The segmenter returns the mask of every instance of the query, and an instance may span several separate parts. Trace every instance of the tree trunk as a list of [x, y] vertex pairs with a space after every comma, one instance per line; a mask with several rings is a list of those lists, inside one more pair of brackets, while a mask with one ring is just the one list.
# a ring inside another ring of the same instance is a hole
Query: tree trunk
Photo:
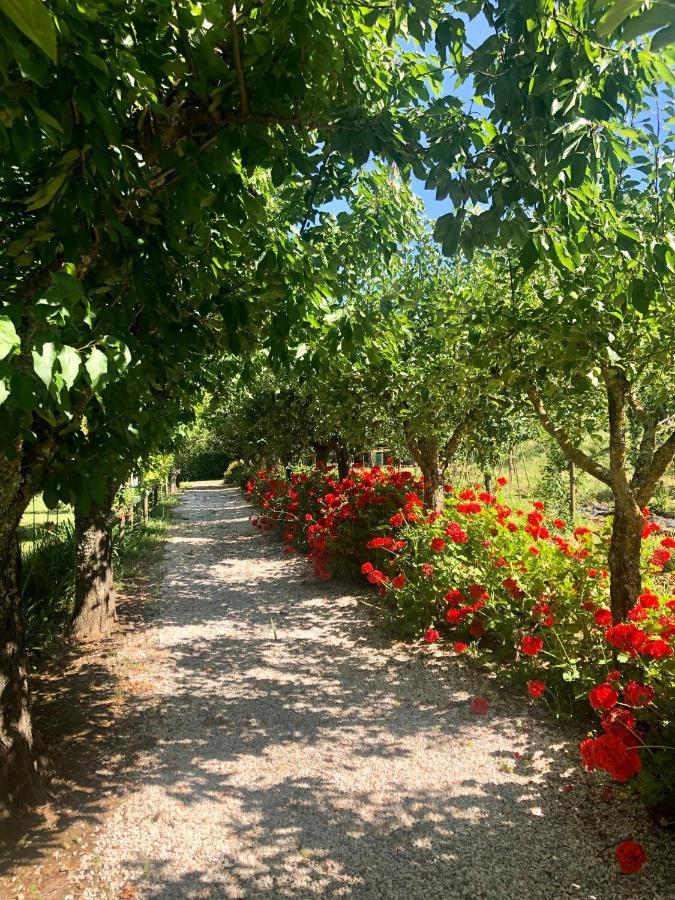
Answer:
[[328, 445], [319, 444], [321, 445], [315, 445], [315, 464], [317, 467], [322, 466], [327, 466], [329, 458], [330, 448]]
[[644, 519], [637, 504], [615, 496], [615, 506], [609, 555], [610, 585], [610, 602], [614, 622], [624, 621], [641, 592], [641, 574], [640, 557]]
[[76, 611], [72, 626], [72, 634], [79, 639], [92, 639], [110, 630], [116, 618], [115, 599], [113, 590], [112, 543], [113, 516], [111, 507], [117, 488], [111, 485], [100, 505], [82, 508], [76, 506], [75, 517], [76, 543], [77, 541], [75, 577]]
[[349, 475], [349, 454], [346, 446], [341, 442], [337, 442], [335, 451], [338, 471], [339, 480], [344, 480]]
[[441, 463], [437, 443], [432, 440], [418, 442], [418, 463], [422, 471], [424, 481], [423, 494], [425, 508], [432, 511], [441, 512], [443, 508], [445, 499], [444, 484], [445, 467]]
[[0, 815], [9, 810], [21, 807], [34, 801], [40, 792], [40, 783], [35, 756], [21, 606], [20, 556], [18, 530], [21, 517], [31, 497], [21, 491], [22, 481], [18, 464], [4, 462], [0, 463]]
[[492, 478], [490, 473], [486, 471], [483, 474], [484, 485], [486, 493], [491, 493], [492, 489]]

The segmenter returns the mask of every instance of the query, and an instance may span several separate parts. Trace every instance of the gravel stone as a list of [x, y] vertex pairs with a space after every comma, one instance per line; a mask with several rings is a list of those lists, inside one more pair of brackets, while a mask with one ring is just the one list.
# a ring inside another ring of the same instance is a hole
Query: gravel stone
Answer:
[[[576, 745], [525, 700], [498, 691], [488, 674], [438, 648], [413, 648], [389, 641], [347, 586], [314, 581], [304, 560], [282, 555], [278, 541], [253, 529], [248, 520], [252, 510], [236, 489], [200, 482], [186, 491], [167, 545], [163, 583], [152, 610], [151, 638], [164, 652], [151, 654], [143, 678], [154, 686], [155, 714], [148, 720], [149, 736], [114, 803], [72, 878], [71, 895], [84, 898], [285, 898], [342, 897], [381, 900], [445, 898], [559, 900], [663, 900], [674, 897], [671, 846], [668, 834], [653, 828], [643, 809], [626, 790], [580, 771]], [[614, 844], [626, 838], [642, 841], [650, 862], [637, 876], [621, 876], [614, 858]], [[491, 700], [487, 716], [472, 715], [468, 703], [478, 694]]]

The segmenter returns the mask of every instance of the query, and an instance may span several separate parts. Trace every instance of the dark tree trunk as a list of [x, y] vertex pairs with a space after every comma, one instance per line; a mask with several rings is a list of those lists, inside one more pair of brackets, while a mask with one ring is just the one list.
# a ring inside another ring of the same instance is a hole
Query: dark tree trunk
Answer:
[[618, 622], [624, 620], [641, 592], [641, 572], [640, 557], [644, 519], [636, 503], [616, 498], [608, 563], [610, 572], [610, 598], [613, 621]]
[[349, 454], [345, 445], [340, 442], [337, 442], [335, 451], [338, 471], [338, 475], [340, 480], [347, 478], [349, 471]]
[[0, 466], [0, 813], [21, 807], [34, 801], [40, 792], [41, 783], [38, 775], [34, 744], [21, 606], [20, 555], [18, 533], [20, 520], [30, 498], [28, 493], [22, 494], [22, 481], [18, 464], [2, 462]]
[[315, 445], [315, 462], [316, 466], [327, 466], [329, 458], [330, 449], [329, 445]]
[[486, 492], [491, 493], [492, 489], [492, 480], [490, 472], [484, 472], [483, 475], [485, 490]]
[[113, 516], [111, 507], [116, 491], [116, 486], [109, 486], [101, 505], [75, 509], [75, 526], [77, 542], [75, 576], [76, 610], [72, 626], [73, 636], [79, 639], [92, 639], [110, 630], [116, 618], [115, 601], [113, 588], [112, 543]]

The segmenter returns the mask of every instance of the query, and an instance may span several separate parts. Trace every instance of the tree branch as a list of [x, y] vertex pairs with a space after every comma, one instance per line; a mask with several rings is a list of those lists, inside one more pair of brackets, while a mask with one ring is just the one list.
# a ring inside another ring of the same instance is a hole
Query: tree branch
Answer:
[[654, 452], [650, 466], [644, 473], [637, 485], [636, 498], [639, 505], [644, 506], [649, 502], [659, 481], [663, 476], [675, 456], [675, 431], [673, 431], [663, 444]]
[[458, 424], [453, 433], [445, 445], [443, 456], [443, 464], [445, 470], [454, 458], [462, 441], [470, 427], [474, 423], [476, 416], [476, 410], [471, 410], [462, 421]]
[[591, 457], [573, 444], [566, 432], [562, 428], [555, 426], [551, 420], [538, 392], [534, 386], [530, 385], [527, 389], [527, 395], [540, 422], [545, 431], [557, 442], [569, 460], [573, 462], [586, 472], [614, 489], [614, 484], [611, 471], [597, 462]]
[[248, 116], [250, 112], [249, 102], [243, 67], [242, 63], [239, 39], [239, 31], [237, 23], [237, 10], [236, 3], [232, 3], [229, 10], [229, 16], [231, 24], [232, 34], [232, 45], [234, 64], [237, 76], [238, 87], [240, 98], [240, 110], [243, 115]]

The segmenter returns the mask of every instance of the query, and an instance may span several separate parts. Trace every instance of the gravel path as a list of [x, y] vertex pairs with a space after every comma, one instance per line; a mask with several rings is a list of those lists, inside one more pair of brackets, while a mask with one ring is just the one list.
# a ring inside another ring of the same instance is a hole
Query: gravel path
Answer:
[[[579, 772], [574, 743], [568, 746], [549, 720], [538, 719], [521, 700], [495, 692], [488, 678], [435, 650], [423, 651], [390, 644], [344, 587], [314, 582], [303, 560], [285, 558], [273, 538], [256, 533], [248, 522], [250, 508], [236, 490], [205, 482], [186, 492], [167, 547], [166, 569], [151, 635], [164, 651], [151, 656], [143, 676], [154, 694], [147, 744], [100, 828], [68, 895], [77, 898], [306, 898], [319, 896], [362, 898], [586, 898], [590, 900], [673, 898], [669, 837], [650, 828], [643, 812], [618, 790]], [[645, 843], [651, 863], [631, 879], [618, 874], [611, 845], [630, 836]], [[478, 692], [492, 698], [487, 717], [471, 715], [468, 700]]]

